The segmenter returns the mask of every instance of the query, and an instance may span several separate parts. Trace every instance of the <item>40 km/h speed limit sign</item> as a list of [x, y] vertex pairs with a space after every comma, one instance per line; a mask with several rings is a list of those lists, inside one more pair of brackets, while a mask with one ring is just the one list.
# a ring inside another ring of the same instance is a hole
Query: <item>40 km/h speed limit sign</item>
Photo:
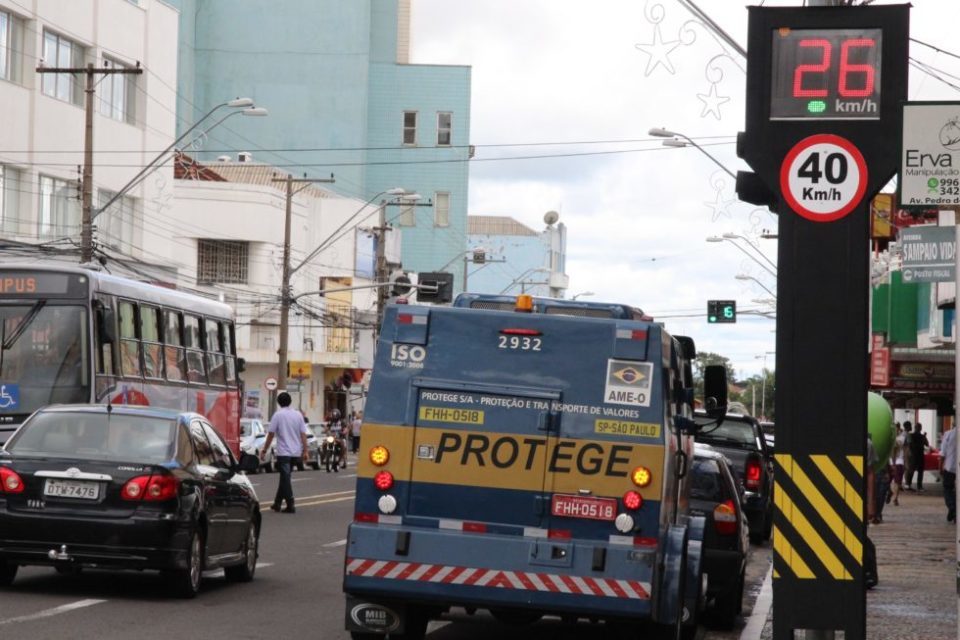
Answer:
[[818, 134], [806, 138], [797, 143], [784, 158], [780, 173], [781, 192], [786, 202], [797, 214], [814, 222], [830, 222], [842, 218], [853, 210], [863, 198], [867, 183], [867, 167], [863, 156], [856, 146], [846, 139], [832, 134]]

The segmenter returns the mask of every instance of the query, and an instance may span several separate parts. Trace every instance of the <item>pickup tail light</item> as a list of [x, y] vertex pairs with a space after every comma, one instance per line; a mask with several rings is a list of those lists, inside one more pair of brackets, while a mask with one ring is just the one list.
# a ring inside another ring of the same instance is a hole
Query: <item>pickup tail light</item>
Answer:
[[755, 458], [750, 458], [746, 461], [744, 477], [744, 486], [746, 490], [756, 491], [760, 489], [762, 467], [759, 459]]
[[125, 483], [121, 490], [121, 499], [129, 501], [136, 501], [157, 502], [169, 500], [177, 496], [179, 485], [178, 479], [171, 475], [159, 475], [155, 474], [134, 477]]
[[21, 493], [25, 490], [25, 486], [21, 477], [11, 469], [4, 467], [0, 467], [0, 493], [16, 494]]
[[716, 531], [719, 535], [732, 535], [736, 533], [737, 529], [737, 516], [736, 507], [733, 500], [726, 500], [716, 506], [713, 513], [714, 517], [714, 524]]

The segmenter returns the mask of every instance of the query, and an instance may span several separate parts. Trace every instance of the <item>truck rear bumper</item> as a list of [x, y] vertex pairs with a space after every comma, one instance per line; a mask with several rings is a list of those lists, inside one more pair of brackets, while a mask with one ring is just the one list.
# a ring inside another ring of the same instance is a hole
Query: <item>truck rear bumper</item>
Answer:
[[534, 608], [544, 613], [580, 613], [586, 615], [637, 618], [651, 617], [653, 592], [657, 583], [657, 548], [610, 544], [605, 541], [559, 540], [354, 523], [350, 528], [343, 590], [353, 596], [437, 605], [487, 608], [500, 606]]

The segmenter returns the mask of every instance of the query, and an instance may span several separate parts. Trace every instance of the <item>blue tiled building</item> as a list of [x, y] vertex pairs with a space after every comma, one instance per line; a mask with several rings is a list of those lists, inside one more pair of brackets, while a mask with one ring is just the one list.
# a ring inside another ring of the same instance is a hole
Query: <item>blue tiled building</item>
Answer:
[[[469, 66], [409, 65], [410, 0], [285, 0], [281, 3], [256, 0], [170, 0], [180, 11], [178, 133], [182, 133], [211, 109], [236, 96], [250, 97], [270, 114], [251, 123], [240, 115], [214, 129], [194, 156], [207, 160], [236, 151], [251, 151], [254, 163], [259, 160], [313, 177], [336, 176], [332, 190], [366, 201], [391, 188], [402, 187], [421, 194], [420, 206], [409, 208], [387, 206], [387, 218], [403, 230], [403, 268], [414, 271], [433, 271], [462, 256], [466, 248], [466, 229], [471, 73]], [[211, 125], [228, 112], [224, 108], [208, 120]], [[462, 288], [459, 274], [454, 288]]]

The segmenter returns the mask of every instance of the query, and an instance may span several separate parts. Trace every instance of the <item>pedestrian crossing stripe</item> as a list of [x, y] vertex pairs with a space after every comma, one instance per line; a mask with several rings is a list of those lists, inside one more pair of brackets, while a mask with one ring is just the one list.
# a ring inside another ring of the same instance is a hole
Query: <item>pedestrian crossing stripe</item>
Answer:
[[775, 459], [777, 466], [774, 488], [774, 542], [775, 578], [790, 577], [806, 580], [827, 580], [850, 581], [862, 574], [863, 552], [863, 497], [861, 493], [863, 476], [862, 456], [833, 456], [818, 454], [803, 456], [776, 454]]

